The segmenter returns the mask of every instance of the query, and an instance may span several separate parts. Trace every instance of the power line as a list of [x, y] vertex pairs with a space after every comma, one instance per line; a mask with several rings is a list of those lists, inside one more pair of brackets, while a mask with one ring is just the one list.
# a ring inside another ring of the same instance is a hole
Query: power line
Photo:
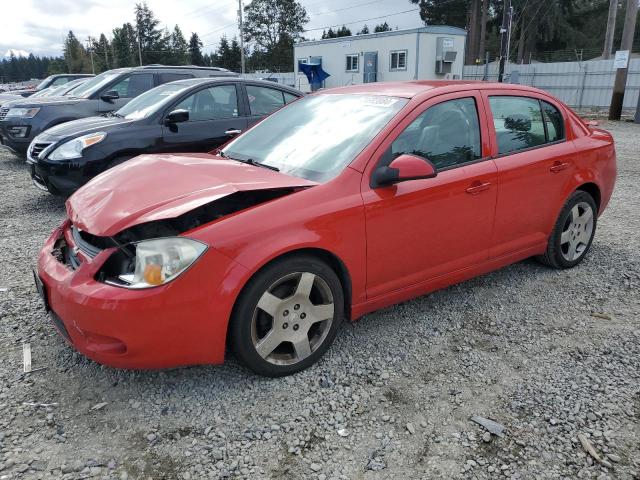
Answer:
[[333, 25], [329, 25], [321, 27], [310, 29], [303, 30], [303, 33], [306, 33], [314, 31], [323, 30], [329, 28], [339, 27], [344, 25], [344, 26], [373, 20], [377, 20], [406, 13], [418, 11], [421, 9], [419, 8], [410, 9], [402, 11], [365, 19], [362, 19], [350, 22], [344, 22], [339, 24]]

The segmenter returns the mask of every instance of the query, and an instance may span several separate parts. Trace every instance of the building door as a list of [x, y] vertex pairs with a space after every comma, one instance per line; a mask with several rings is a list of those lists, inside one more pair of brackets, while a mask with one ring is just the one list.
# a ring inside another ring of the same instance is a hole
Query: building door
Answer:
[[363, 83], [370, 83], [377, 82], [377, 59], [378, 55], [377, 52], [365, 52], [364, 55], [363, 81]]

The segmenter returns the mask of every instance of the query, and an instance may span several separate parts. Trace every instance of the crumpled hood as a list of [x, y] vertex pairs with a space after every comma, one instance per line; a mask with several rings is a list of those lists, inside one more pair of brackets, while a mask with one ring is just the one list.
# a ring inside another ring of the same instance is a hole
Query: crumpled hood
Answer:
[[239, 191], [258, 190], [314, 186], [315, 182], [279, 173], [262, 167], [258, 167], [206, 154], [193, 154], [175, 155], [157, 154], [139, 156], [101, 174], [78, 190], [66, 202], [67, 213], [73, 224], [82, 230], [98, 236], [112, 236], [135, 225], [151, 221], [173, 218], [203, 205]]

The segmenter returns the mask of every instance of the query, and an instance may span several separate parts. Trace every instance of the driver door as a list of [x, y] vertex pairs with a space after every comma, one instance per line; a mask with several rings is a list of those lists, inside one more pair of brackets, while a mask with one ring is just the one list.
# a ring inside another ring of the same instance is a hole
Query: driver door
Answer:
[[103, 90], [100, 95], [113, 91], [119, 93], [119, 98], [107, 101], [103, 100], [99, 96], [98, 100], [97, 113], [101, 113], [115, 111], [121, 108], [134, 98], [139, 95], [154, 87], [154, 75], [151, 73], [136, 73], [125, 77]]
[[208, 152], [225, 143], [238, 133], [246, 129], [247, 125], [247, 119], [239, 109], [238, 94], [236, 86], [232, 84], [228, 84], [204, 88], [188, 95], [187, 97], [168, 109], [166, 113], [180, 109], [189, 111], [189, 121], [173, 124], [163, 124], [163, 151], [181, 151]]
[[[484, 106], [479, 93], [473, 91], [439, 96], [426, 102], [408, 115], [381, 145], [365, 172], [362, 189], [365, 208], [367, 239], [367, 297], [372, 298], [487, 261], [493, 225], [497, 194], [497, 168], [490, 156], [490, 146]], [[437, 169], [436, 178], [412, 180], [377, 188], [370, 188], [371, 175], [377, 166], [387, 165], [403, 152], [429, 159]]]

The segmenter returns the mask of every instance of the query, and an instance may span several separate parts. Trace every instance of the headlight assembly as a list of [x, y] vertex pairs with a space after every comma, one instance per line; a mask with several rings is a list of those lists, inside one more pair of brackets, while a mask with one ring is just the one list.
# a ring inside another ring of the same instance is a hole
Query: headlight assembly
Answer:
[[175, 279], [192, 265], [207, 249], [206, 245], [198, 241], [181, 237], [170, 237], [143, 241], [131, 245], [135, 250], [135, 257], [128, 265], [125, 272], [120, 272], [117, 276], [117, 282], [110, 282], [126, 288], [135, 289], [144, 289], [166, 284]]
[[65, 160], [77, 158], [81, 158], [83, 150], [104, 140], [107, 135], [105, 132], [97, 132], [82, 136], [66, 142], [56, 148], [48, 155], [48, 159], [53, 160]]
[[40, 108], [10, 108], [7, 113], [6, 117], [32, 118], [39, 112]]

